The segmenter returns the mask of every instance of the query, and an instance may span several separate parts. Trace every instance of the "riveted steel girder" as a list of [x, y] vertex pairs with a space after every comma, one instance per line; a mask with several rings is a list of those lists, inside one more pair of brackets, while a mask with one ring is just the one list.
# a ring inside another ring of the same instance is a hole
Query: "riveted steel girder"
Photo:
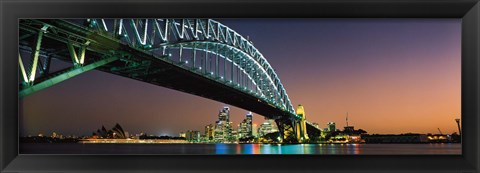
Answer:
[[[229, 75], [232, 85], [241, 88], [251, 87], [241, 82], [241, 76], [245, 75], [244, 79], [252, 81], [249, 83], [256, 85], [256, 92], [261, 99], [279, 108], [294, 114], [294, 109], [283, 86], [274, 70], [265, 58], [253, 45], [252, 41], [248, 40], [232, 29], [214, 20], [208, 19], [89, 19], [92, 28], [119, 38], [130, 45], [150, 52], [162, 56], [167, 52], [166, 49], [179, 49], [181, 63], [185, 63], [183, 50], [188, 49], [197, 50], [211, 53], [222, 58], [229, 62], [232, 67], [227, 66], [227, 63], [220, 64], [216, 58], [215, 63], [215, 70], [212, 74], [216, 77], [227, 77], [225, 76], [220, 76], [219, 68], [225, 69], [230, 68]], [[196, 64], [196, 53], [193, 54], [193, 69], [197, 69]], [[235, 74], [240, 77], [234, 82]], [[247, 65], [241, 67], [242, 61]], [[208, 70], [203, 67], [205, 72]], [[236, 67], [241, 70], [235, 70]], [[228, 74], [225, 71], [223, 75]]]
[[43, 81], [34, 85], [27, 87], [24, 88], [20, 90], [19, 95], [20, 98], [24, 97], [41, 90], [52, 86], [79, 75], [112, 62], [119, 59], [118, 57], [114, 56], [112, 57], [106, 58], [89, 64], [84, 66], [78, 66], [74, 67], [63, 73], [57, 76], [54, 76], [49, 79]]
[[[164, 73], [157, 69], [149, 70], [149, 66], [157, 67], [166, 65], [155, 61], [171, 64], [176, 67], [167, 67], [174, 70], [178, 67], [184, 70], [202, 76], [202, 80], [211, 79], [215, 84], [208, 83], [208, 85], [224, 85], [219, 87], [226, 87], [230, 91], [242, 93], [242, 97], [237, 97], [233, 99], [242, 99], [249, 98], [250, 103], [254, 101], [272, 110], [273, 114], [265, 113], [265, 117], [273, 117], [282, 116], [282, 118], [275, 118], [283, 136], [283, 140], [288, 143], [298, 142], [295, 122], [301, 118], [296, 114], [285, 90], [274, 70], [259, 51], [254, 47], [252, 42], [231, 29], [216, 21], [207, 19], [95, 19], [89, 19], [85, 26], [61, 20], [38, 20], [39, 23], [48, 23], [53, 25], [52, 30], [56, 35], [48, 34], [49, 38], [66, 44], [74, 63], [80, 64], [87, 50], [96, 54], [104, 54], [110, 51], [124, 51], [128, 54], [136, 56], [130, 65], [119, 61], [101, 70], [117, 74], [126, 75], [132, 78], [157, 84], [170, 79], [152, 78], [157, 73]], [[68, 78], [70, 72], [66, 72], [63, 81]], [[29, 26], [22, 26], [24, 30], [30, 30]], [[72, 71], [71, 73], [77, 75], [82, 73]], [[93, 45], [85, 46], [90, 40]], [[75, 51], [75, 47], [79, 48], [79, 54]], [[183, 87], [180, 91], [190, 90]], [[313, 126], [306, 121], [308, 127]], [[32, 88], [33, 92], [38, 91]], [[89, 62], [93, 58], [89, 57]]]

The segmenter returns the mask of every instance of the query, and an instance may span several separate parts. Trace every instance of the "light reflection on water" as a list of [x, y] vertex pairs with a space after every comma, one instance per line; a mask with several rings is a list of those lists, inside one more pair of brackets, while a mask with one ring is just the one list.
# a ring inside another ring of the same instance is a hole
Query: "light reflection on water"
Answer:
[[461, 154], [461, 144], [83, 144], [75, 143], [71, 144], [61, 143], [48, 143], [44, 144], [40, 143], [34, 144], [20, 143], [20, 154], [199, 154], [203, 155], [216, 154], [307, 154], [334, 155], [403, 155], [408, 154], [413, 155], [438, 154], [457, 155]]
[[216, 154], [329, 154], [336, 155], [334, 154], [347, 155], [370, 154], [445, 154], [461, 154], [461, 144], [214, 144], [216, 149]]

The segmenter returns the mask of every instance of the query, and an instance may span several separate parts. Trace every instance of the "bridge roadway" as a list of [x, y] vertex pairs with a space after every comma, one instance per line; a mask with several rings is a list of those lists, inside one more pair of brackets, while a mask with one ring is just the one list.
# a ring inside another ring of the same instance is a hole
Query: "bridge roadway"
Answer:
[[[107, 56], [117, 56], [119, 59], [96, 68], [97, 70], [168, 88], [229, 104], [243, 109], [248, 110], [269, 118], [289, 124], [293, 121], [297, 119], [297, 115], [292, 114], [285, 110], [280, 109], [254, 96], [226, 83], [221, 83], [215, 80], [213, 76], [205, 77], [200, 70], [194, 72], [181, 66], [178, 62], [174, 62], [165, 57], [159, 57], [147, 51], [131, 47], [112, 37], [79, 25], [69, 22], [61, 20], [34, 20], [26, 21], [20, 23], [20, 36], [34, 36], [38, 29], [28, 22], [39, 22], [55, 28], [50, 32], [46, 32], [42, 41], [42, 48], [41, 55], [47, 55], [66, 62], [72, 62], [69, 52], [66, 46], [69, 40], [83, 39], [92, 41], [85, 52], [85, 62], [95, 62], [103, 59]], [[58, 71], [53, 74], [35, 79], [35, 83], [40, 83], [60, 74], [68, 70], [68, 69]], [[32, 42], [20, 40], [20, 50], [32, 52]], [[307, 128], [311, 137], [320, 135], [320, 130], [308, 123]], [[129, 69], [128, 65], [133, 63], [137, 64]]]

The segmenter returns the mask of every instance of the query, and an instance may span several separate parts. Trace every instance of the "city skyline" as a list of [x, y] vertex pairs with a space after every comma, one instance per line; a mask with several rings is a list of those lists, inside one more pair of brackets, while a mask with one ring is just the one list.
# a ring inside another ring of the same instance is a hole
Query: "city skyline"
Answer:
[[[299, 104], [304, 105], [307, 119], [318, 124], [324, 129], [329, 121], [336, 122], [339, 129], [344, 127], [346, 112], [349, 112], [349, 124], [365, 130], [370, 133], [405, 133], [410, 132], [435, 133], [438, 127], [446, 133], [457, 132], [454, 119], [460, 117], [460, 20], [454, 19], [323, 19], [284, 19], [229, 19], [220, 21], [243, 35], [248, 35], [255, 45], [264, 55], [279, 75], [295, 107]], [[165, 134], [176, 135], [181, 131], [199, 129], [215, 120], [218, 112], [225, 104], [156, 86], [96, 71], [91, 71], [25, 98], [20, 107], [22, 132], [28, 134], [36, 131], [68, 131], [72, 133], [89, 134], [91, 130], [101, 125], [112, 126], [116, 123], [122, 124], [127, 131], [143, 130], [148, 133], [158, 135]], [[232, 110], [231, 118], [235, 125], [240, 122], [248, 111], [231, 106]], [[264, 121], [262, 117], [254, 112], [254, 123], [259, 124]], [[288, 34], [302, 31], [304, 37], [296, 38]], [[46, 98], [51, 99], [50, 106], [40, 101]], [[63, 124], [79, 123], [72, 128]], [[264, 30], [254, 30], [255, 26]], [[275, 32], [264, 32], [267, 30], [275, 30]]]

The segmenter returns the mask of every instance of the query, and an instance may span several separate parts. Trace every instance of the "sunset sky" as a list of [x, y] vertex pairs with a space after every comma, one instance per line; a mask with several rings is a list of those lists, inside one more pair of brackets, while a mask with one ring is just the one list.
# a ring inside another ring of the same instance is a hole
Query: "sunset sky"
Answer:
[[[438, 133], [437, 127], [444, 133], [458, 132], [454, 119], [460, 117], [461, 93], [461, 19], [221, 19], [220, 21], [245, 37], [248, 36], [267, 59], [279, 76], [294, 106], [301, 104], [305, 107], [307, 121], [319, 123], [323, 129], [329, 121], [336, 122], [337, 128], [344, 129], [346, 112], [349, 112], [349, 124], [365, 130], [369, 133]], [[205, 125], [214, 123], [218, 118], [218, 112], [225, 104], [196, 96], [98, 71], [91, 71], [29, 96], [20, 101], [20, 117], [21, 135], [49, 134], [53, 131], [64, 134], [89, 135], [104, 124], [106, 128], [111, 128], [118, 122], [124, 129], [132, 134], [143, 132], [155, 135], [177, 135], [181, 131], [198, 130], [203, 133]], [[247, 111], [231, 106], [233, 110], [230, 117], [235, 126], [244, 118]], [[265, 119], [254, 112], [254, 123], [261, 124]]]

